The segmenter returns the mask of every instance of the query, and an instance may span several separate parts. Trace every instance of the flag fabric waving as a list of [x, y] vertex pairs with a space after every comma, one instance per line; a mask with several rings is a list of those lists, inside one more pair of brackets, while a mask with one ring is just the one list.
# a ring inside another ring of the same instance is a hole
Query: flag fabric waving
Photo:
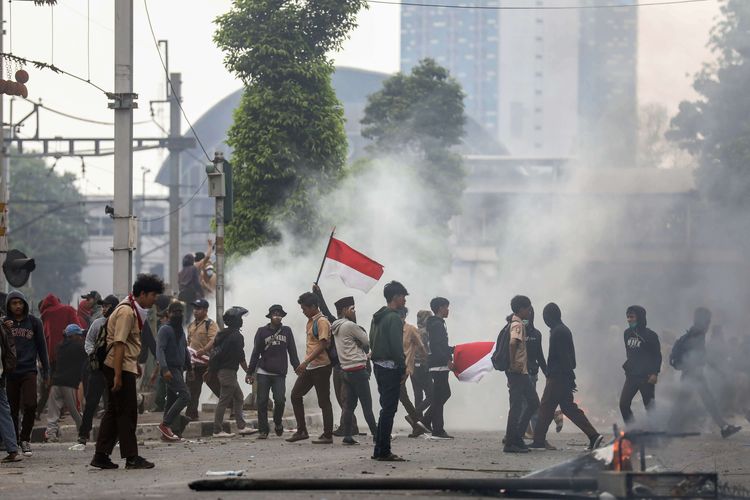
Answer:
[[345, 285], [352, 288], [367, 292], [375, 285], [383, 274], [384, 270], [382, 265], [350, 247], [344, 242], [332, 237], [325, 256], [323, 268], [323, 273], [327, 276], [339, 276]]
[[493, 370], [493, 366], [491, 358], [495, 347], [495, 342], [471, 342], [454, 346], [454, 354], [453, 358], [454, 368], [454, 373], [459, 380], [463, 382], [479, 382], [485, 374]]

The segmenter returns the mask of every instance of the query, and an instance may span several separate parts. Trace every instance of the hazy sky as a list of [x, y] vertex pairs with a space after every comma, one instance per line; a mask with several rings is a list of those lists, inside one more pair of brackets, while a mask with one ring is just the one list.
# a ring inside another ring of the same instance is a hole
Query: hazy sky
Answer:
[[[4, 3], [6, 25], [5, 50], [21, 56], [54, 64], [68, 71], [87, 78], [108, 90], [113, 86], [113, 1], [89, 0], [63, 0], [54, 8], [33, 6], [30, 2], [12, 2], [12, 23], [8, 3]], [[701, 3], [639, 8], [639, 98], [641, 103], [659, 102], [674, 111], [680, 100], [693, 97], [690, 78], [710, 56], [705, 46], [719, 7], [717, 0]], [[156, 36], [170, 41], [170, 71], [183, 73], [183, 104], [188, 117], [194, 122], [217, 101], [240, 86], [239, 82], [224, 69], [221, 53], [212, 42], [215, 17], [228, 10], [231, 0], [149, 0], [148, 4]], [[397, 71], [399, 64], [399, 6], [374, 4], [359, 16], [359, 26], [335, 60], [342, 65], [389, 72]], [[97, 120], [109, 121], [113, 118], [104, 95], [92, 87], [62, 75], [27, 68], [32, 76], [28, 85], [31, 99], [43, 98], [44, 103], [55, 109]], [[149, 120], [149, 101], [163, 99], [164, 85], [163, 71], [149, 29], [142, 0], [135, 0], [135, 92], [139, 94], [139, 108], [135, 114], [135, 121]], [[86, 124], [42, 112], [41, 136], [111, 137], [112, 127]], [[112, 157], [86, 160], [86, 174], [80, 184], [87, 194], [112, 192]], [[135, 193], [141, 194], [141, 166], [151, 168], [146, 180], [151, 180], [166, 153], [136, 153], [134, 160]], [[162, 135], [156, 126], [147, 124], [136, 126], [135, 136], [152, 137]], [[81, 173], [81, 160], [61, 160], [57, 168]], [[29, 104], [15, 101], [14, 119], [27, 112]], [[33, 134], [33, 122], [21, 130], [21, 136]], [[167, 115], [162, 113], [156, 117], [162, 125], [167, 126]], [[153, 184], [146, 189], [154, 194], [162, 191]], [[518, 4], [532, 3], [528, 0], [518, 0]], [[6, 97], [6, 122], [9, 117]]]

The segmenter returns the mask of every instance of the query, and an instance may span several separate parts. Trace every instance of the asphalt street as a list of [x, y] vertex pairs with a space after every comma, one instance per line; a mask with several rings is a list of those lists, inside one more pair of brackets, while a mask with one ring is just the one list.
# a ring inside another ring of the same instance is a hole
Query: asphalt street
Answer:
[[[69, 451], [70, 443], [34, 445], [34, 456], [20, 463], [0, 466], [0, 498], [25, 499], [56, 498], [99, 498], [103, 499], [134, 498], [226, 499], [235, 498], [353, 498], [372, 499], [382, 497], [430, 498], [437, 495], [445, 498], [461, 496], [454, 493], [432, 492], [295, 492], [193, 492], [187, 484], [195, 479], [207, 479], [206, 471], [244, 470], [247, 478], [355, 478], [366, 477], [485, 478], [519, 477], [532, 470], [552, 465], [584, 453], [586, 441], [582, 434], [570, 432], [551, 436], [551, 441], [561, 450], [520, 455], [506, 455], [501, 452], [501, 433], [458, 432], [453, 441], [437, 441], [419, 438], [412, 440], [400, 434], [394, 442], [393, 450], [409, 460], [404, 463], [382, 463], [369, 459], [372, 449], [364, 435], [359, 446], [343, 446], [337, 438], [334, 445], [314, 445], [307, 441], [290, 444], [274, 436], [265, 441], [257, 441], [254, 436], [219, 440], [211, 438], [172, 444], [150, 441], [142, 445], [140, 454], [156, 463], [156, 469], [133, 471], [126, 470], [102, 471], [88, 466], [94, 448], [90, 444], [85, 451]], [[729, 440], [723, 440], [715, 434], [680, 439], [661, 449], [647, 450], [649, 466], [686, 471], [718, 471], [723, 480], [750, 488], [750, 432], [743, 432]]]

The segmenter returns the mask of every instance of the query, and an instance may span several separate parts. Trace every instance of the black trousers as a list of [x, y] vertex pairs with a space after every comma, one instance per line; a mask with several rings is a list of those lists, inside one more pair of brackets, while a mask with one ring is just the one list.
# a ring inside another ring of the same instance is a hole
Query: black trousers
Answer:
[[583, 412], [574, 401], [573, 394], [574, 385], [572, 381], [563, 379], [549, 378], [548, 376], [542, 397], [538, 417], [537, 424], [534, 430], [534, 443], [544, 443], [548, 429], [554, 417], [555, 410], [559, 406], [564, 415], [570, 419], [572, 423], [584, 432], [589, 439], [596, 437], [598, 433]]
[[449, 380], [450, 371], [434, 371], [430, 373], [432, 380], [432, 401], [427, 411], [424, 416], [424, 422], [431, 427], [433, 434], [440, 434], [444, 433], [444, 407], [451, 395]]
[[[339, 422], [339, 426], [342, 430], [344, 427], [344, 410], [346, 403], [347, 392], [344, 386], [344, 372], [341, 367], [338, 365], [333, 368], [332, 376], [335, 396], [338, 404], [342, 411]], [[353, 431], [355, 435], [359, 433], [356, 415], [353, 415]]]
[[510, 445], [514, 444], [518, 445], [523, 444], [523, 436], [528, 426], [530, 419], [538, 409], [540, 405], [538, 397], [528, 374], [522, 374], [506, 372], [508, 382], [510, 407], [507, 420], [505, 440], [506, 445]]
[[275, 426], [281, 426], [286, 400], [285, 395], [286, 387], [285, 383], [286, 375], [274, 375], [256, 374], [258, 392], [256, 400], [257, 404], [258, 424], [258, 428], [261, 433], [269, 433], [268, 414], [268, 410], [269, 392], [272, 392], [274, 404], [273, 411], [273, 419]]
[[426, 361], [417, 366], [415, 365], [414, 371], [410, 377], [413, 391], [414, 393], [414, 405], [418, 413], [424, 413], [428, 406], [429, 408], [432, 391], [432, 380]]
[[374, 457], [388, 457], [391, 453], [391, 434], [395, 415], [398, 407], [399, 401], [401, 383], [401, 379], [404, 373], [403, 369], [393, 368], [395, 369], [383, 368], [375, 363], [374, 371], [378, 389], [381, 409], [377, 426], [377, 431], [375, 436]]
[[648, 383], [648, 376], [627, 376], [622, 389], [619, 404], [621, 413], [626, 424], [631, 423], [634, 419], [631, 407], [632, 401], [638, 392], [640, 392], [645, 407], [647, 411], [651, 410], [653, 406], [655, 397], [655, 384]]
[[120, 445], [120, 454], [123, 459], [138, 456], [138, 445], [136, 435], [138, 413], [137, 406], [137, 400], [136, 373], [122, 371], [122, 387], [116, 392], [112, 392], [112, 387], [114, 383], [114, 369], [103, 365], [102, 370], [106, 383], [106, 390], [108, 397], [108, 404], [101, 421], [96, 444], [96, 452], [110, 455], [118, 441]]
[[93, 419], [96, 413], [100, 401], [105, 391], [105, 378], [101, 370], [93, 372], [89, 371], [88, 383], [85, 396], [85, 405], [81, 425], [79, 429], [79, 437], [88, 441], [93, 423]]
[[354, 412], [359, 401], [366, 421], [373, 436], [377, 433], [377, 423], [374, 417], [372, 406], [372, 399], [369, 382], [369, 374], [367, 370], [360, 370], [353, 372], [346, 372], [342, 371], [342, 383], [345, 393], [343, 415], [343, 425], [344, 435], [350, 437], [356, 434], [354, 423]]
[[702, 401], [705, 408], [717, 425], [722, 428], [727, 424], [719, 408], [707, 382], [702, 368], [689, 371], [683, 371], [681, 378], [681, 385], [676, 402], [669, 424], [670, 430], [680, 431], [684, 424], [684, 417], [687, 407], [691, 400], [693, 395], [697, 392]]
[[[186, 416], [196, 420], [199, 416], [198, 408], [201, 394], [204, 383], [203, 377], [208, 368], [206, 365], [194, 364], [193, 369], [192, 376], [187, 379], [186, 382], [191, 395], [191, 400], [186, 409]], [[220, 385], [215, 375], [212, 375], [205, 383], [217, 398], [220, 396]]]

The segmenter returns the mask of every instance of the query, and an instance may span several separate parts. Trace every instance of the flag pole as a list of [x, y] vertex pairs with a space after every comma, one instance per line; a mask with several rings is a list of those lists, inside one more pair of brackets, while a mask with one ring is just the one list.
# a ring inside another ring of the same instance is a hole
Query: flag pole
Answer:
[[318, 285], [319, 280], [321, 276], [325, 261], [328, 251], [330, 248], [335, 231], [336, 227], [334, 226], [331, 233], [321, 264], [319, 271], [319, 272], [315, 281], [315, 285]]

